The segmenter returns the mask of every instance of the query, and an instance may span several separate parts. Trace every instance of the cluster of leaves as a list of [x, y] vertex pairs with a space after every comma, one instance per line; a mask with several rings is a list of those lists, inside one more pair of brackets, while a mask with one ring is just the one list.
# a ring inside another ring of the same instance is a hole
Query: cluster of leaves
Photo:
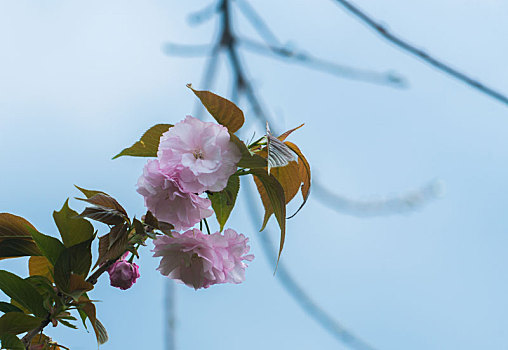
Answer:
[[[28, 256], [29, 277], [24, 279], [10, 272], [0, 270], [0, 289], [10, 298], [10, 302], [0, 302], [0, 311], [4, 313], [0, 320], [0, 340], [4, 349], [57, 349], [61, 348], [42, 332], [43, 327], [51, 323], [55, 326], [59, 324], [72, 328], [77, 328], [74, 322], [78, 320], [69, 311], [76, 310], [85, 328], [88, 318], [94, 331], [99, 344], [106, 342], [108, 338], [105, 328], [97, 318], [95, 304], [86, 293], [92, 290], [98, 278], [113, 263], [128, 250], [137, 256], [137, 249], [149, 237], [154, 237], [156, 230], [168, 232], [172, 228], [169, 224], [159, 223], [149, 211], [142, 222], [135, 218], [131, 220], [124, 209], [114, 198], [103, 192], [78, 188], [86, 198], [79, 198], [91, 205], [80, 214], [70, 208], [67, 199], [60, 211], [54, 211], [53, 217], [60, 234], [60, 239], [41, 233], [24, 218], [8, 213], [0, 213], [0, 259]], [[92, 225], [86, 218], [107, 224], [110, 232], [98, 238], [99, 248], [97, 260], [92, 268], [92, 241], [98, 236]], [[29, 332], [22, 340], [17, 335]]]
[[[272, 168], [268, 172], [268, 160], [270, 150], [264, 137], [253, 144], [247, 145], [234, 134], [243, 126], [245, 119], [243, 112], [232, 102], [209, 91], [197, 91], [189, 84], [188, 86], [215, 120], [228, 129], [231, 141], [239, 148], [242, 157], [238, 164], [239, 169], [229, 180], [226, 188], [219, 192], [208, 192], [216, 217], [222, 231], [234, 207], [240, 186], [239, 176], [246, 175], [252, 175], [261, 198], [265, 211], [261, 231], [265, 228], [270, 217], [274, 214], [280, 228], [280, 235], [279, 259], [284, 245], [286, 228], [286, 205], [301, 191], [303, 201], [297, 212], [303, 207], [310, 193], [311, 174], [309, 163], [296, 144], [285, 140], [291, 133], [302, 126], [289, 130], [276, 138], [297, 155], [296, 161], [291, 161], [285, 166]], [[113, 159], [123, 156], [148, 157], [156, 157], [161, 135], [171, 128], [172, 124], [157, 124], [146, 131], [138, 141], [118, 154]], [[293, 217], [296, 213], [289, 217]]]

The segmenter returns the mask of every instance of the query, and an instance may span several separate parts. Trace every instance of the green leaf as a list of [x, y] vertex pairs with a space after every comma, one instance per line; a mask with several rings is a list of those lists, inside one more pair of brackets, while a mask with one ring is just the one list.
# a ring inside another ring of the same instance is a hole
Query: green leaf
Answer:
[[32, 312], [37, 316], [41, 317], [45, 317], [47, 313], [43, 306], [43, 298], [31, 284], [14, 274], [0, 269], [0, 289], [7, 295], [17, 302], [22, 306]]
[[174, 125], [168, 124], [157, 124], [146, 131], [143, 135], [140, 140], [135, 143], [130, 147], [124, 149], [120, 153], [113, 157], [113, 159], [123, 156], [148, 157], [156, 157], [160, 140], [161, 135], [170, 129]]
[[[285, 237], [285, 229], [286, 211], [284, 189], [278, 181], [273, 175], [268, 175], [266, 171], [262, 169], [252, 169], [251, 172], [253, 174], [259, 192], [264, 204], [269, 202], [278, 222], [281, 232], [280, 244], [277, 262], [278, 262], [284, 245]], [[261, 230], [265, 228], [268, 220], [265, 214], [265, 218]], [[269, 208], [265, 207], [265, 211]]]
[[203, 105], [219, 124], [221, 124], [228, 128], [229, 132], [233, 133], [240, 129], [244, 123], [245, 120], [243, 112], [232, 102], [209, 91], [199, 91], [192, 88], [191, 84], [187, 84], [187, 87], [193, 91], [195, 95], [199, 98]]
[[211, 200], [212, 206], [217, 218], [217, 220], [220, 226], [221, 233], [226, 223], [235, 204], [237, 196], [240, 186], [240, 180], [238, 176], [230, 176], [226, 187], [222, 191], [218, 192], [213, 192], [208, 193], [208, 198]]
[[58, 298], [57, 293], [54, 288], [53, 283], [47, 277], [39, 275], [35, 275], [24, 279], [31, 284], [42, 296], [44, 301], [45, 301], [44, 305], [46, 309], [49, 309], [51, 304], [50, 299], [53, 300]]
[[55, 211], [52, 215], [57, 226], [65, 246], [66, 247], [70, 247], [90, 239], [93, 235], [94, 230], [92, 224], [85, 219], [78, 216], [78, 213], [68, 207], [68, 198], [59, 212]]
[[3, 315], [0, 319], [0, 334], [6, 333], [13, 334], [18, 334], [23, 333], [36, 328], [41, 324], [42, 320], [41, 318], [28, 315], [18, 312], [8, 312]]
[[6, 333], [0, 335], [1, 345], [2, 349], [17, 350], [25, 350], [25, 347], [23, 343], [19, 338], [12, 334]]
[[10, 258], [26, 256], [38, 256], [42, 254], [38, 247], [31, 239], [0, 239], [0, 258]]
[[65, 320], [61, 319], [57, 320], [63, 325], [70, 328], [75, 329], [77, 329], [77, 326]]
[[12, 312], [19, 312], [23, 313], [23, 311], [14, 305], [6, 302], [0, 302], [0, 311], [5, 313]]
[[[146, 232], [142, 222], [137, 219], [134, 219], [133, 221], [133, 225], [135, 229], [136, 234], [142, 236], [146, 235]], [[111, 247], [111, 243], [110, 241], [110, 245]]]
[[67, 249], [62, 252], [62, 253], [54, 266], [54, 276], [55, 284], [62, 290], [66, 292], [69, 291], [70, 280], [70, 276], [72, 271], [71, 262], [71, 258]]
[[230, 133], [230, 141], [233, 142], [237, 146], [241, 153], [241, 158], [237, 165], [238, 167], [249, 168], [262, 168], [267, 167], [267, 160], [257, 154], [251, 153], [245, 144], [234, 134]]
[[72, 272], [79, 275], [86, 277], [90, 269], [92, 260], [91, 245], [93, 238], [86, 241], [66, 249], [62, 253], [54, 266], [55, 282], [61, 289], [67, 292], [70, 290], [70, 278]]
[[76, 301], [80, 298], [82, 294], [93, 289], [94, 285], [93, 284], [86, 281], [83, 276], [74, 274], [70, 275], [69, 291], [69, 295], [71, 295]]
[[56, 238], [40, 233], [34, 229], [30, 229], [31, 234], [33, 239], [44, 256], [50, 261], [52, 265], [54, 265], [61, 253], [65, 248], [61, 241]]

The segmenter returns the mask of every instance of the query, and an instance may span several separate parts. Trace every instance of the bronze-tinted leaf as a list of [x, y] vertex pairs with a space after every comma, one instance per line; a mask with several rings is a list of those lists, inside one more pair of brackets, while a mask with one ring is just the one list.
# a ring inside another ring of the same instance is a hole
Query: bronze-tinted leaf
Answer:
[[27, 256], [38, 256], [43, 255], [33, 240], [26, 238], [21, 238], [19, 239], [0, 239], [0, 259], [20, 257]]
[[52, 341], [52, 339], [44, 334], [36, 334], [32, 339], [31, 343], [31, 347], [30, 349], [53, 350], [61, 350], [61, 349], [56, 343]]
[[41, 255], [41, 253], [35, 244], [30, 233], [30, 229], [36, 230], [32, 224], [22, 217], [7, 213], [0, 213], [0, 259], [6, 258], [26, 256]]
[[[264, 169], [252, 169], [251, 172], [252, 173], [262, 200], [264, 205], [269, 202], [273, 210], [281, 231], [280, 245], [277, 262], [279, 260], [284, 245], [285, 237], [285, 227], [286, 211], [284, 189], [273, 175], [268, 175]], [[263, 222], [262, 231], [265, 227], [268, 220]], [[265, 205], [265, 211], [268, 209]]]
[[125, 222], [124, 216], [119, 212], [113, 209], [100, 207], [88, 207], [78, 216], [82, 217], [87, 218], [104, 223], [110, 225], [117, 225]]
[[208, 193], [208, 198], [211, 200], [212, 206], [217, 218], [217, 220], [220, 226], [221, 233], [226, 223], [235, 204], [237, 196], [240, 186], [240, 180], [238, 176], [230, 176], [226, 187], [222, 191], [218, 192], [212, 192]]
[[73, 185], [87, 197], [85, 198], [90, 198], [94, 196], [95, 195], [100, 193], [105, 194], [103, 191], [94, 190], [90, 190], [82, 188], [76, 185]]
[[71, 274], [70, 276], [69, 283], [69, 294], [73, 296], [75, 299], [79, 298], [82, 294], [93, 289], [94, 287], [92, 283], [87, 282], [83, 276], [75, 274]]
[[99, 238], [99, 256], [94, 268], [110, 260], [115, 260], [121, 256], [127, 249], [129, 240], [128, 239], [128, 224], [114, 226], [109, 233]]
[[148, 157], [156, 157], [160, 140], [161, 135], [170, 129], [173, 125], [169, 124], [157, 124], [146, 131], [143, 135], [140, 140], [135, 143], [130, 147], [124, 149], [120, 153], [113, 157], [113, 159], [123, 156]]
[[175, 227], [171, 224], [166, 222], [158, 221], [153, 214], [149, 211], [148, 210], [144, 218], [144, 224], [152, 228], [152, 229], [156, 229], [161, 231], [165, 234], [171, 236], [171, 233], [174, 228]]
[[187, 87], [191, 89], [200, 100], [204, 106], [217, 122], [227, 127], [230, 133], [234, 133], [241, 128], [245, 120], [243, 112], [232, 102], [209, 91], [199, 91], [192, 88], [191, 84], [187, 84]]
[[27, 227], [29, 227], [35, 230], [35, 228], [32, 224], [22, 217], [7, 213], [0, 213], [0, 238], [27, 238], [31, 239], [31, 234]]
[[99, 207], [115, 210], [126, 217], [128, 216], [125, 210], [114, 198], [109, 195], [105, 193], [98, 193], [87, 199], [76, 198], [89, 203]]
[[86, 315], [89, 319], [95, 332], [97, 341], [99, 345], [103, 344], [108, 341], [108, 336], [106, 331], [104, 327], [100, 321], [96, 317], [96, 310], [95, 306], [91, 301], [87, 300], [89, 298], [83, 296], [79, 299], [83, 301], [83, 302], [80, 308]]

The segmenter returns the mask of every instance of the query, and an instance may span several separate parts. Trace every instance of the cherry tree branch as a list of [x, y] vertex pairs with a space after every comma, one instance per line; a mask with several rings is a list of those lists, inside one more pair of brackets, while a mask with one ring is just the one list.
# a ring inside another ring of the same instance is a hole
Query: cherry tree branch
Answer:
[[460, 81], [484, 94], [493, 98], [504, 104], [508, 105], [508, 97], [500, 92], [492, 88], [485, 85], [479, 81], [441, 61], [423, 50], [418, 48], [412, 44], [402, 39], [391, 32], [387, 28], [364, 12], [347, 0], [333, 0], [342, 6], [347, 11], [356, 17], [369, 27], [375, 31], [384, 38], [396, 46], [410, 54], [420, 59], [446, 74]]

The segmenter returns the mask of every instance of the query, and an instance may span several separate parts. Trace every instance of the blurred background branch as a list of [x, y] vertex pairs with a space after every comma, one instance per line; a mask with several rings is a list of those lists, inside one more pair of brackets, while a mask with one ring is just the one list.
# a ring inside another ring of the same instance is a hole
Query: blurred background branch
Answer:
[[508, 105], [508, 97], [490, 87], [485, 85], [479, 81], [441, 61], [423, 50], [404, 40], [394, 34], [385, 26], [378, 22], [347, 0], [333, 0], [343, 7], [347, 11], [351, 14], [356, 17], [387, 40], [404, 51], [420, 59], [446, 74], [462, 82], [484, 94], [499, 101], [500, 102]]

